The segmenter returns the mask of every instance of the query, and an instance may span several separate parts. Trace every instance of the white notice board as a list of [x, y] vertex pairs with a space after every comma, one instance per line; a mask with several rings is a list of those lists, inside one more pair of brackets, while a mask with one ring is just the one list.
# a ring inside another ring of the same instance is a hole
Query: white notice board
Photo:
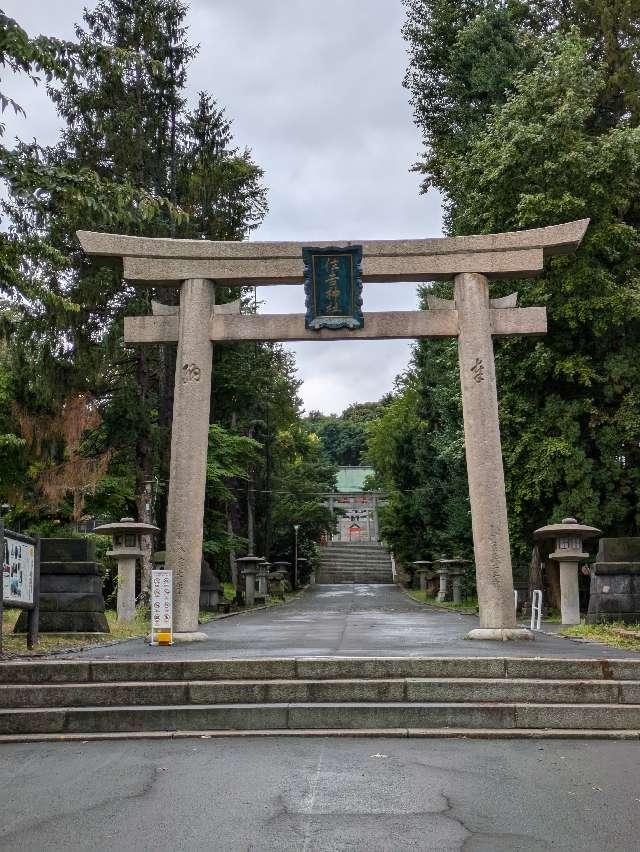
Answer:
[[152, 570], [151, 575], [151, 617], [152, 639], [155, 632], [162, 631], [172, 632], [172, 582], [173, 572], [169, 570]]
[[3, 584], [2, 589], [3, 600], [6, 605], [17, 604], [34, 605], [35, 545], [16, 540], [5, 534], [2, 573]]

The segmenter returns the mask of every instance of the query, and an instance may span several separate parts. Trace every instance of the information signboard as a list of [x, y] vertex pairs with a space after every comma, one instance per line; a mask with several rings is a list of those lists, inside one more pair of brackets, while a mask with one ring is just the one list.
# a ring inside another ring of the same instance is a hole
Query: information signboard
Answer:
[[34, 605], [35, 571], [35, 545], [13, 538], [10, 533], [5, 533], [3, 553], [3, 599], [5, 606]]
[[151, 644], [173, 644], [172, 634], [173, 584], [173, 571], [164, 569], [156, 569], [151, 571]]
[[0, 586], [0, 654], [2, 654], [2, 635], [3, 609], [5, 605], [14, 608], [21, 608], [27, 610], [27, 646], [30, 650], [37, 644], [39, 631], [39, 602], [40, 542], [38, 537], [32, 538], [6, 529], [0, 520], [0, 561], [2, 582]]

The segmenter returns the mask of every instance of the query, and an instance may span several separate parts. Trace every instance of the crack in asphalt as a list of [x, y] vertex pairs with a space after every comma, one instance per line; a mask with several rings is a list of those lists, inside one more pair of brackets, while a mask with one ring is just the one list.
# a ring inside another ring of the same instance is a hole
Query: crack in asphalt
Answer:
[[[0, 827], [0, 838], [4, 842], [9, 841], [20, 842], [20, 848], [24, 848], [25, 837], [32, 833], [40, 831], [48, 826], [54, 826], [69, 819], [93, 813], [109, 807], [115, 806], [129, 800], [139, 800], [147, 797], [157, 783], [161, 776], [162, 769], [158, 765], [148, 767], [138, 767], [138, 772], [144, 775], [138, 788], [127, 791], [123, 791], [88, 805], [69, 809], [36, 819], [32, 819], [7, 831]], [[125, 777], [131, 783], [131, 767]]]

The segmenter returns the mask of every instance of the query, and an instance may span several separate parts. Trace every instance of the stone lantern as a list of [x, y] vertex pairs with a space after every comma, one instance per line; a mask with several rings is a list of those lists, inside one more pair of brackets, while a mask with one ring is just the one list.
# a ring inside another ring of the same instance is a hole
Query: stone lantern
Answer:
[[111, 523], [99, 526], [94, 529], [95, 534], [112, 535], [112, 548], [106, 555], [116, 558], [118, 566], [117, 599], [117, 616], [118, 622], [132, 622], [135, 617], [135, 574], [136, 560], [143, 555], [141, 539], [143, 535], [153, 535], [159, 533], [159, 528], [153, 525], [135, 522], [133, 518], [122, 518], [120, 522]]
[[426, 595], [428, 582], [433, 576], [433, 572], [431, 567], [434, 563], [432, 561], [422, 560], [417, 560], [410, 563], [416, 567], [415, 572], [419, 577], [419, 583], [420, 591]]
[[578, 564], [589, 556], [582, 549], [582, 541], [602, 535], [600, 529], [580, 524], [573, 518], [566, 518], [559, 524], [554, 524], [543, 527], [535, 531], [534, 536], [537, 539], [555, 538], [555, 550], [549, 557], [559, 562], [561, 601], [561, 616], [563, 625], [571, 625], [580, 624], [579, 590], [578, 581]]
[[268, 579], [276, 584], [281, 600], [285, 600], [286, 583], [290, 574], [291, 563], [286, 561], [278, 561], [271, 564], [272, 569], [268, 576]]
[[451, 581], [453, 602], [459, 605], [462, 601], [462, 582], [465, 572], [464, 565], [469, 563], [469, 560], [458, 558], [451, 559], [441, 558], [435, 562], [437, 572], [440, 579], [440, 589], [436, 598], [440, 602], [446, 601], [449, 594], [449, 581]]
[[252, 556], [241, 557], [236, 559], [236, 563], [240, 566], [241, 573], [245, 578], [245, 606], [250, 607], [255, 606], [256, 590], [256, 579], [259, 569], [259, 564], [263, 561], [262, 557]]

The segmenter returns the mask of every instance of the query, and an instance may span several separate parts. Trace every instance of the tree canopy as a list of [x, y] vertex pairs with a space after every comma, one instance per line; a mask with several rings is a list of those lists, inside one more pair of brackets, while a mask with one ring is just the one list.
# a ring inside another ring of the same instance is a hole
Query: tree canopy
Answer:
[[[123, 316], [150, 313], [151, 298], [176, 305], [178, 291], [131, 287], [114, 266], [87, 261], [74, 235], [78, 228], [139, 235], [196, 239], [243, 240], [261, 223], [269, 208], [263, 172], [249, 149], [235, 144], [231, 120], [211, 92], [200, 92], [192, 104], [185, 94], [190, 62], [197, 52], [185, 24], [187, 5], [177, 0], [101, 0], [86, 10], [71, 42], [29, 36], [17, 22], [1, 17], [0, 65], [28, 74], [45, 86], [62, 122], [58, 142], [51, 146], [20, 142], [1, 148], [0, 173], [8, 189], [1, 205], [4, 229], [0, 234], [0, 460], [0, 498], [11, 506], [7, 522], [31, 529], [70, 531], [85, 514], [110, 520], [128, 513], [164, 527], [176, 348], [171, 346], [129, 347], [123, 343]], [[265, 344], [216, 346], [205, 521], [205, 548], [224, 576], [234, 550], [253, 548], [266, 555], [287, 556], [293, 537], [292, 524], [308, 517], [300, 532], [302, 549], [331, 522], [317, 495], [332, 488], [334, 468], [319, 456], [319, 444], [302, 428], [295, 363], [281, 347]], [[243, 297], [243, 311], [255, 310], [249, 294], [218, 287], [217, 302]], [[3, 108], [22, 109], [5, 98]]]
[[[405, 0], [410, 61], [406, 81], [425, 148], [417, 168], [424, 176], [423, 191], [437, 188], [444, 194], [449, 235], [494, 232], [542, 226], [589, 216], [593, 222], [578, 255], [550, 260], [544, 275], [531, 282], [501, 282], [492, 288], [497, 297], [518, 289], [520, 304], [547, 307], [550, 333], [537, 340], [512, 338], [495, 342], [502, 436], [513, 551], [517, 561], [527, 558], [534, 528], [569, 514], [616, 534], [638, 534], [638, 478], [640, 445], [638, 251], [639, 116], [638, 109], [640, 38], [633, 3], [569, 0], [565, 3]], [[369, 454], [393, 499], [382, 529], [403, 558], [430, 557], [442, 547], [450, 554], [470, 548], [470, 527], [455, 344], [427, 340], [418, 344], [407, 375], [373, 434]], [[425, 290], [451, 298], [451, 287], [439, 283]], [[420, 533], [415, 544], [406, 533], [407, 525]]]

